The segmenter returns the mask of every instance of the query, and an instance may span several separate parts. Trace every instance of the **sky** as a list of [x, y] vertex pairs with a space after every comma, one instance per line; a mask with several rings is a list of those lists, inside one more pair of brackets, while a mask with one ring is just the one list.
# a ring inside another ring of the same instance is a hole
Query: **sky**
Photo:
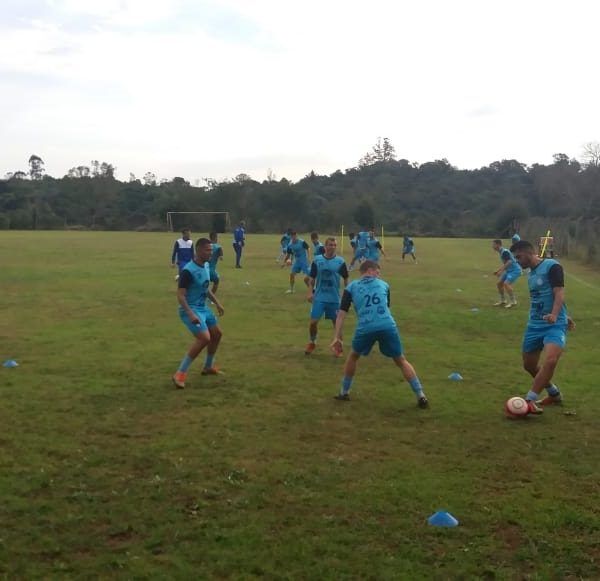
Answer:
[[516, 159], [524, 163], [550, 163], [555, 152], [581, 158], [584, 143], [600, 140], [599, 88], [597, 28], [600, 21], [600, 4], [594, 0], [362, 0], [0, 0], [0, 178], [7, 172], [26, 171], [31, 153], [43, 158], [48, 175], [62, 177], [70, 168], [97, 160], [114, 164], [119, 180], [152, 172], [164, 180], [179, 176], [199, 185], [206, 178], [221, 180], [245, 173], [261, 182], [270, 173], [296, 181], [311, 171], [324, 175], [354, 167], [380, 136], [390, 138], [398, 157], [419, 163], [445, 158], [459, 168], [478, 168], [502, 159]]

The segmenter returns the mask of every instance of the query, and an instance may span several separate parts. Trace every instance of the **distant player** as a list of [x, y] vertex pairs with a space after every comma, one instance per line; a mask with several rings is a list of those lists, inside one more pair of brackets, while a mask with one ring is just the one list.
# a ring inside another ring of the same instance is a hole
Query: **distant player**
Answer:
[[177, 296], [179, 304], [179, 317], [195, 338], [195, 340], [172, 379], [175, 386], [180, 389], [184, 388], [188, 370], [192, 363], [204, 348], [208, 349], [202, 375], [215, 375], [220, 372], [214, 366], [214, 359], [222, 334], [217, 324], [217, 319], [206, 305], [207, 297], [216, 305], [220, 317], [224, 314], [224, 309], [210, 289], [210, 270], [208, 262], [212, 253], [212, 245], [210, 239], [202, 238], [196, 242], [196, 257], [183, 268], [179, 281], [179, 286]]
[[182, 237], [177, 240], [174, 245], [171, 260], [171, 266], [175, 268], [176, 264], [178, 268], [178, 274], [175, 278], [177, 281], [184, 266], [194, 258], [194, 247], [190, 230], [186, 228], [182, 230]]
[[245, 245], [246, 238], [245, 221], [240, 221], [238, 225], [234, 231], [233, 238], [234, 236], [233, 246], [235, 253], [236, 260], [235, 264], [235, 268], [242, 268], [240, 262], [241, 262], [242, 252]]
[[[521, 240], [511, 247], [511, 251], [522, 268], [530, 268], [528, 283], [531, 301], [531, 306], [522, 346], [524, 368], [534, 379], [531, 387], [525, 398], [528, 402], [530, 413], [538, 414], [544, 411], [538, 405], [537, 399], [545, 388], [548, 395], [539, 402], [543, 406], [562, 403], [562, 395], [558, 387], [552, 383], [552, 378], [566, 344], [567, 330], [575, 327], [573, 321], [568, 317], [565, 303], [564, 274], [563, 268], [556, 260], [540, 258], [531, 243]], [[544, 363], [540, 367], [539, 362], [542, 351], [546, 352]]]
[[217, 271], [217, 267], [218, 261], [223, 259], [223, 251], [222, 247], [218, 242], [218, 234], [215, 232], [210, 232], [209, 237], [212, 244], [212, 253], [210, 259], [209, 257], [210, 280], [213, 284], [211, 290], [212, 294], [216, 294], [220, 281], [220, 277]]
[[513, 244], [521, 240], [520, 234], [516, 233], [512, 236], [511, 240]]
[[353, 260], [356, 260], [356, 256], [357, 244], [356, 236], [354, 232], [350, 232], [348, 235], [349, 240], [352, 251], [352, 256]]
[[[498, 277], [497, 286], [500, 298], [493, 306], [503, 306], [506, 308], [511, 308], [518, 305], [514, 293], [514, 285], [522, 273], [521, 267], [511, 252], [502, 246], [502, 240], [496, 238], [492, 244], [493, 249], [499, 254], [502, 266], [493, 273]], [[508, 295], [508, 300], [505, 296]]]
[[275, 262], [279, 262], [284, 259], [287, 253], [287, 248], [291, 240], [291, 235], [292, 229], [287, 229], [282, 236], [280, 240], [280, 253], [277, 258]]
[[366, 260], [368, 251], [367, 244], [369, 237], [369, 232], [363, 228], [356, 236], [356, 244], [355, 253], [353, 258], [350, 264], [350, 270], [353, 270], [356, 262], [361, 262]]
[[295, 258], [291, 264], [290, 275], [289, 274], [290, 287], [285, 294], [294, 293], [295, 278], [296, 274], [302, 272], [305, 274], [304, 281], [307, 287], [309, 284], [309, 276], [310, 272], [309, 263], [309, 246], [305, 241], [297, 236], [297, 232], [293, 231], [291, 234], [291, 240], [286, 252], [286, 262], [282, 265], [282, 269], [286, 264], [291, 262], [292, 255]]
[[380, 241], [376, 238], [374, 230], [369, 231], [369, 237], [367, 241], [367, 259], [375, 262], [379, 262], [381, 254], [385, 257], [385, 253]]
[[[312, 303], [309, 328], [309, 342], [305, 349], [305, 354], [308, 355], [315, 351], [319, 320], [324, 316], [335, 324], [340, 303], [340, 279], [344, 280], [344, 288], [348, 283], [348, 270], [343, 257], [336, 256], [337, 242], [334, 237], [328, 237], [325, 242], [324, 253], [315, 255], [311, 266], [307, 300]], [[335, 352], [336, 356], [342, 356], [341, 344], [339, 350]]]
[[380, 351], [385, 357], [390, 357], [401, 370], [403, 376], [409, 383], [417, 399], [417, 403], [420, 408], [428, 408], [428, 402], [419, 379], [413, 367], [404, 356], [400, 337], [396, 323], [390, 311], [390, 292], [389, 285], [379, 278], [380, 266], [371, 260], [367, 260], [360, 265], [361, 277], [350, 283], [344, 291], [336, 323], [335, 336], [332, 346], [333, 349], [341, 349], [343, 324], [352, 302], [357, 313], [358, 321], [352, 343], [352, 349], [346, 360], [341, 390], [334, 398], [345, 401], [350, 399], [349, 394], [360, 356], [369, 354], [374, 344], [378, 342]]
[[319, 234], [314, 230], [311, 234], [311, 242], [313, 245], [313, 256], [322, 255], [325, 253], [325, 248], [323, 244], [319, 240]]
[[404, 260], [406, 255], [411, 255], [415, 264], [417, 263], [416, 248], [413, 239], [406, 235], [403, 238], [402, 262]]

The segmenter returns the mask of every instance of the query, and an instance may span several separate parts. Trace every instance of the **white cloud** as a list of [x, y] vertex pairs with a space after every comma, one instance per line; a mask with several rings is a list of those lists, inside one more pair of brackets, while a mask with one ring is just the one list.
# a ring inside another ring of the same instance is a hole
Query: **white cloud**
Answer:
[[[326, 172], [353, 166], [379, 135], [391, 137], [399, 155], [420, 162], [443, 157], [460, 166], [473, 167], [511, 156], [526, 162], [546, 161], [558, 150], [578, 156], [583, 142], [600, 137], [600, 121], [593, 108], [598, 89], [593, 67], [595, 25], [600, 15], [598, 5], [580, 0], [566, 5], [557, 1], [491, 2], [429, 0], [418, 2], [311, 0], [298, 1], [246, 0], [147, 2], [136, 0], [78, 1], [54, 0], [44, 14], [30, 14], [29, 24], [3, 30], [0, 39], [0, 79], [4, 80], [0, 106], [11, 114], [0, 130], [0, 174], [23, 164], [33, 150], [45, 157], [50, 174], [61, 175], [71, 166], [99, 157], [119, 166], [121, 176], [151, 169], [167, 177], [198, 166], [205, 176], [225, 171], [255, 173], [272, 167], [279, 176], [300, 177], [312, 169]], [[227, 160], [244, 165], [236, 170]]]

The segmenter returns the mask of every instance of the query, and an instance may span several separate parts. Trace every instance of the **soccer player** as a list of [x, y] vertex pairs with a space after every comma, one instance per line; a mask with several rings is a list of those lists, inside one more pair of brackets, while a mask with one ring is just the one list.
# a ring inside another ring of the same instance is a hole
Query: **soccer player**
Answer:
[[212, 294], [216, 294], [220, 281], [220, 277], [216, 269], [217, 267], [218, 261], [223, 259], [223, 251], [222, 247], [218, 242], [218, 235], [216, 232], [212, 232], [208, 235], [212, 245], [212, 252], [208, 261], [210, 272], [210, 280], [213, 284], [211, 290]]
[[[340, 278], [344, 279], [344, 288], [348, 283], [348, 272], [346, 264], [342, 257], [336, 256], [337, 242], [336, 238], [330, 237], [325, 240], [324, 254], [315, 255], [311, 266], [307, 300], [312, 303], [309, 328], [309, 342], [305, 349], [306, 356], [312, 353], [316, 347], [319, 320], [324, 316], [335, 324], [340, 303]], [[338, 357], [342, 355], [341, 348], [334, 352]]]
[[409, 254], [411, 255], [415, 264], [417, 263], [416, 250], [414, 242], [412, 238], [406, 235], [403, 238], [403, 242], [402, 261], [404, 261], [406, 255]]
[[[544, 410], [538, 405], [538, 397], [545, 388], [548, 395], [539, 402], [543, 406], [562, 403], [562, 395], [559, 389], [551, 380], [566, 344], [567, 330], [575, 327], [573, 321], [568, 317], [565, 303], [564, 274], [563, 268], [556, 260], [540, 258], [531, 243], [521, 240], [511, 247], [511, 251], [522, 268], [530, 268], [528, 283], [531, 301], [531, 306], [522, 346], [524, 368], [533, 378], [533, 383], [525, 398], [528, 403], [530, 413], [539, 414]], [[539, 363], [542, 351], [546, 352], [544, 362], [540, 367]]]
[[520, 234], [516, 233], [512, 236], [511, 240], [513, 244], [521, 240]]
[[233, 247], [235, 252], [236, 260], [235, 268], [242, 268], [240, 263], [242, 255], [242, 251], [245, 244], [246, 237], [245, 222], [241, 220], [238, 225], [234, 231], [234, 236]]
[[202, 375], [215, 375], [220, 373], [214, 365], [214, 359], [222, 334], [217, 324], [217, 319], [206, 305], [207, 297], [216, 305], [219, 315], [224, 315], [224, 309], [215, 296], [209, 289], [210, 279], [210, 270], [208, 261], [212, 253], [212, 245], [210, 239], [202, 238], [196, 242], [196, 257], [183, 268], [179, 281], [179, 286], [177, 296], [179, 304], [179, 315], [182, 321], [196, 339], [183, 359], [178, 369], [172, 378], [174, 385], [180, 389], [184, 388], [188, 370], [192, 363], [204, 348], [208, 349]]
[[356, 242], [355, 253], [353, 258], [350, 264], [350, 270], [354, 270], [354, 266], [357, 261], [360, 263], [366, 259], [368, 250], [367, 247], [367, 242], [369, 238], [369, 232], [363, 228], [356, 236]]
[[379, 240], [376, 238], [374, 230], [369, 231], [369, 237], [367, 241], [367, 259], [371, 260], [375, 262], [379, 262], [380, 254], [385, 257], [385, 253], [381, 244]]
[[404, 356], [400, 337], [396, 323], [390, 311], [390, 292], [389, 285], [379, 278], [380, 266], [371, 260], [367, 260], [360, 265], [360, 278], [350, 283], [344, 291], [336, 322], [335, 337], [332, 345], [333, 349], [341, 349], [342, 343], [341, 337], [344, 323], [348, 310], [353, 302], [358, 318], [358, 322], [352, 342], [352, 349], [345, 363], [344, 374], [340, 393], [334, 398], [345, 401], [350, 399], [349, 393], [360, 356], [369, 354], [373, 346], [377, 341], [381, 353], [385, 356], [390, 357], [400, 369], [404, 378], [408, 381], [417, 399], [418, 408], [428, 408], [428, 402], [419, 379], [413, 367]]
[[352, 256], [355, 261], [356, 258], [357, 242], [355, 233], [351, 231], [348, 235], [349, 240], [351, 248], [352, 248]]
[[291, 235], [292, 229], [288, 228], [281, 237], [280, 242], [280, 253], [275, 262], [279, 262], [284, 259], [287, 253], [287, 248], [291, 240]]
[[[517, 305], [513, 287], [514, 284], [522, 274], [522, 270], [520, 265], [510, 251], [502, 246], [502, 240], [495, 239], [492, 245], [493, 249], [499, 254], [502, 266], [493, 273], [500, 278], [497, 283], [498, 291], [501, 299], [493, 305], [495, 306], [503, 306], [506, 308], [511, 308]], [[508, 293], [508, 302], [505, 297], [505, 293]]]
[[290, 287], [285, 294], [294, 293], [295, 278], [296, 274], [302, 272], [305, 274], [304, 281], [307, 286], [309, 285], [309, 276], [310, 272], [309, 267], [309, 246], [303, 239], [299, 238], [296, 231], [292, 231], [291, 236], [291, 240], [286, 252], [286, 260], [282, 266], [282, 268], [286, 265], [293, 255], [295, 259], [291, 265], [290, 276], [289, 274]]
[[319, 234], [314, 230], [311, 234], [311, 241], [313, 245], [313, 256], [322, 255], [325, 253], [325, 248], [323, 244], [319, 240]]
[[172, 254], [171, 263], [172, 267], [178, 266], [178, 274], [174, 280], [178, 280], [184, 266], [194, 258], [194, 246], [190, 236], [191, 232], [188, 228], [182, 230], [182, 237], [177, 240], [174, 245]]

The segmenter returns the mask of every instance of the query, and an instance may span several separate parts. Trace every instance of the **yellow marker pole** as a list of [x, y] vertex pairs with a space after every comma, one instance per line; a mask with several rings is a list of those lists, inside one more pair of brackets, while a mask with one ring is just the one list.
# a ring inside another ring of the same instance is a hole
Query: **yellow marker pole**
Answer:
[[384, 250], [385, 250], [385, 246], [384, 231], [384, 227], [382, 224], [381, 229], [381, 245]]
[[341, 254], [343, 257], [344, 251], [344, 226], [342, 223], [341, 228]]
[[551, 231], [549, 230], [548, 230], [544, 239], [544, 241], [540, 255], [540, 258], [544, 258], [545, 257], [545, 253], [548, 241], [549, 240]]

